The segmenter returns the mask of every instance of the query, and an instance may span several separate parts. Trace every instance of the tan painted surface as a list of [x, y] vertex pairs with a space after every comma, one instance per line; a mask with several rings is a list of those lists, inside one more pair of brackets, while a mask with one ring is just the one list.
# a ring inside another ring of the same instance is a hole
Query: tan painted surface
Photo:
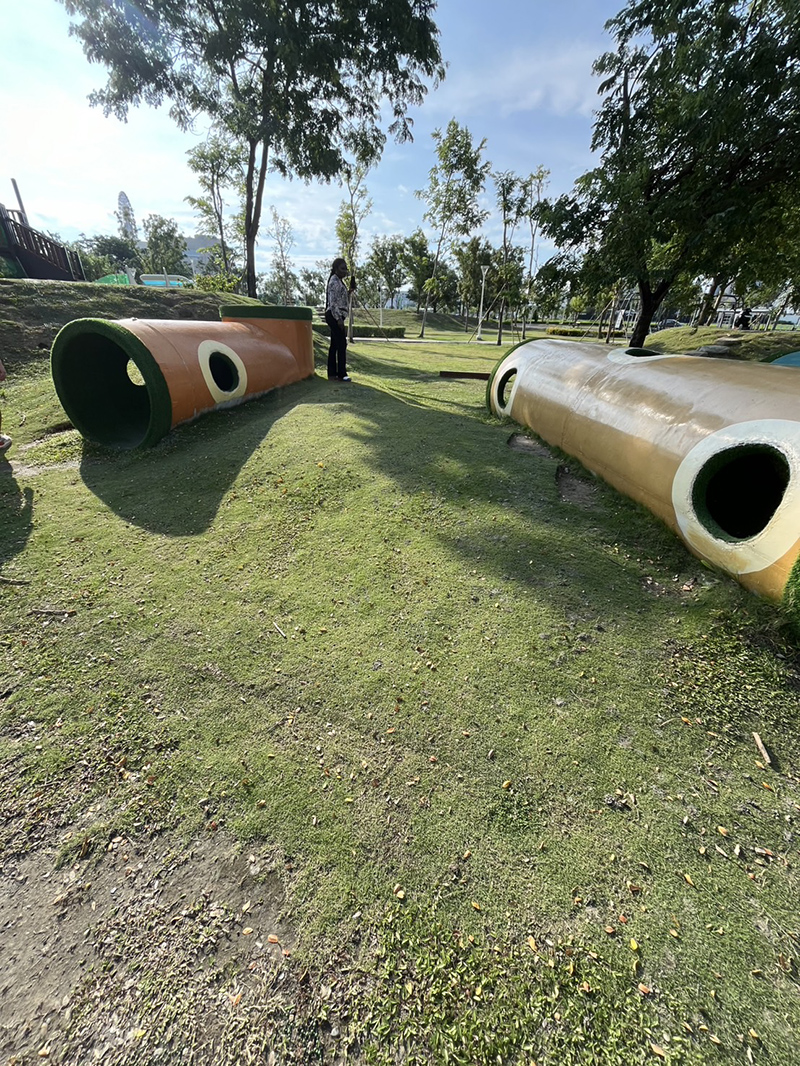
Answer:
[[[591, 343], [543, 340], [522, 345], [510, 353], [495, 372], [491, 394], [492, 410], [530, 427], [547, 442], [578, 458], [587, 468], [658, 515], [684, 539], [693, 552], [734, 574], [749, 589], [779, 599], [800, 547], [800, 369], [688, 356], [633, 357]], [[673, 500], [673, 484], [684, 460], [709, 437], [708, 454], [749, 443], [766, 444], [779, 450], [791, 468], [790, 486], [766, 531], [735, 543], [695, 534], [695, 516], [681, 513], [691, 502], [691, 487]], [[503, 388], [504, 380], [515, 370], [517, 375]]]

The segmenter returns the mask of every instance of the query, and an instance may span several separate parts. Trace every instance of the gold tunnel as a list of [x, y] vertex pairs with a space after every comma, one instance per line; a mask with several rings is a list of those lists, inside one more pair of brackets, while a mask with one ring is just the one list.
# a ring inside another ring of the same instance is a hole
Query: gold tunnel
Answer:
[[774, 600], [795, 599], [799, 586], [800, 524], [800, 368], [657, 353], [642, 349], [608, 350], [593, 343], [538, 339], [518, 346], [497, 364], [486, 390], [489, 409], [529, 427], [544, 440], [580, 460], [585, 467], [652, 511], [677, 533], [697, 556], [729, 573], [749, 589]]
[[51, 370], [57, 394], [70, 420], [85, 438], [108, 447], [129, 448], [152, 446], [175, 426], [208, 411], [239, 403], [314, 375], [311, 308], [233, 305], [220, 308], [221, 322], [128, 319], [124, 320], [80, 319], [67, 324], [57, 335], [51, 351]]

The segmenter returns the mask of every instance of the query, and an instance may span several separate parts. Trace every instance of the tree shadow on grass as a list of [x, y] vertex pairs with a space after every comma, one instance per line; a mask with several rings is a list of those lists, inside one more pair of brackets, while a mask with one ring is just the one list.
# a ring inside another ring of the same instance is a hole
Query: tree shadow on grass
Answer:
[[7, 563], [23, 550], [30, 535], [33, 519], [33, 489], [29, 487], [21, 490], [14, 476], [10, 463], [0, 459], [0, 565]]
[[297, 405], [319, 402], [326, 397], [327, 383], [315, 377], [272, 392], [242, 405], [212, 412], [189, 424], [177, 427], [152, 449], [127, 452], [110, 452], [85, 443], [80, 472], [86, 486], [112, 510], [129, 523], [150, 531], [171, 536], [187, 536], [202, 534], [212, 522], [223, 499], [245, 464], [268, 436], [274, 424]]
[[[333, 385], [318, 376], [235, 408], [215, 412], [176, 430], [150, 451], [111, 454], [86, 446], [80, 472], [88, 488], [123, 519], [143, 529], [171, 536], [199, 535], [206, 531], [244, 465], [267, 440], [277, 421], [299, 406], [337, 405], [348, 417], [334, 431], [342, 437], [335, 447], [343, 458], [355, 450], [382, 479], [389, 478], [409, 497], [425, 498], [432, 517], [440, 506], [447, 511], [446, 522], [431, 518], [428, 528], [469, 571], [475, 570], [497, 582], [510, 582], [578, 607], [594, 603], [598, 612], [613, 610], [626, 595], [639, 603], [674, 612], [679, 598], [664, 571], [687, 574], [698, 566], [676, 538], [653, 516], [599, 483], [592, 506], [566, 501], [559, 489], [559, 457], [524, 454], [508, 448], [509, 428], [482, 414], [483, 382], [470, 382], [462, 396], [430, 397], [430, 375], [415, 374], [370, 360], [376, 384]], [[359, 551], [361, 530], [354, 529], [345, 553]], [[652, 559], [653, 581], [647, 584], [649, 564], [640, 558]]]
[[385, 389], [358, 388], [350, 401], [360, 414], [358, 427], [349, 431], [352, 447], [367, 451], [377, 474], [391, 478], [407, 496], [424, 495], [430, 518], [428, 530], [464, 563], [465, 575], [476, 571], [501, 586], [504, 582], [539, 591], [545, 598], [571, 602], [576, 612], [588, 610], [612, 616], [626, 600], [648, 614], [653, 610], [667, 618], [687, 599], [683, 587], [701, 566], [658, 519], [581, 470], [580, 463], [573, 463], [571, 478], [585, 478], [591, 492], [564, 493], [564, 458], [551, 453], [524, 453], [507, 447], [511, 429], [479, 411], [484, 385], [479, 381], [464, 385], [466, 396], [476, 393], [475, 405], [457, 396], [431, 402], [429, 386], [416, 392], [413, 380], [398, 388], [393, 382]]

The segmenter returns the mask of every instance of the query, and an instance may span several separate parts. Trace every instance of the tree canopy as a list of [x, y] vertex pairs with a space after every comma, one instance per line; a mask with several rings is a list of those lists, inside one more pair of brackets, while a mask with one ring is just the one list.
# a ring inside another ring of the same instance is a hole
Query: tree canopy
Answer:
[[582, 249], [588, 273], [607, 282], [622, 278], [637, 285], [642, 306], [631, 343], [642, 344], [653, 316], [672, 285], [683, 275], [713, 275], [733, 245], [760, 241], [773, 224], [773, 202], [794, 184], [800, 158], [800, 5], [797, 0], [633, 0], [607, 24], [618, 46], [598, 59], [594, 69], [601, 77], [602, 103], [596, 117], [592, 147], [601, 154], [599, 165], [579, 178], [572, 193], [545, 205], [542, 224], [566, 255]]
[[401, 259], [403, 251], [403, 239], [399, 234], [390, 236], [377, 236], [373, 238], [366, 265], [375, 279], [380, 299], [380, 291], [385, 287], [392, 307], [397, 293], [406, 279], [406, 272]]
[[156, 214], [150, 214], [144, 220], [143, 226], [147, 242], [146, 248], [141, 257], [142, 267], [146, 273], [158, 273], [179, 274], [192, 277], [192, 268], [187, 258], [187, 242], [180, 232], [175, 220], [165, 218]]
[[228, 136], [212, 135], [202, 144], [186, 153], [190, 169], [196, 174], [203, 195], [198, 197], [186, 196], [185, 201], [193, 207], [199, 216], [201, 232], [212, 233], [217, 237], [221, 271], [225, 275], [230, 274], [234, 266], [230, 252], [231, 245], [240, 246], [241, 227], [236, 220], [226, 219], [225, 206], [225, 189], [241, 187], [244, 162], [240, 148]]
[[[429, 173], [429, 182], [426, 189], [417, 191], [416, 195], [427, 203], [427, 208], [424, 217], [439, 231], [428, 290], [432, 294], [436, 292], [436, 274], [443, 247], [452, 236], [466, 236], [481, 225], [488, 215], [479, 202], [491, 164], [482, 158], [486, 143], [485, 139], [474, 146], [470, 132], [453, 118], [449, 122], [445, 133], [437, 129], [431, 134], [436, 144], [437, 162]], [[426, 297], [420, 336], [424, 338], [428, 301]]]
[[409, 107], [422, 103], [429, 80], [437, 81], [445, 75], [433, 16], [436, 0], [137, 0], [60, 0], [71, 14], [83, 17], [70, 30], [80, 40], [87, 58], [109, 68], [108, 83], [90, 98], [107, 113], [125, 119], [129, 107], [171, 101], [171, 114], [185, 128], [201, 113], [245, 149], [245, 226], [248, 293], [256, 295], [255, 248], [268, 169], [307, 179], [331, 179], [341, 171], [348, 154], [366, 163], [378, 157], [385, 141], [380, 112], [388, 105], [390, 134], [401, 141], [411, 138]]

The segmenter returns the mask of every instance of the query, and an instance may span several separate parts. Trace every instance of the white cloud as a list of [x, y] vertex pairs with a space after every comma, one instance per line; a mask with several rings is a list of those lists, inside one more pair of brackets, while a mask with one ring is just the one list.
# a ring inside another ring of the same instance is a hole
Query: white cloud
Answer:
[[427, 107], [436, 114], [457, 116], [468, 113], [478, 115], [496, 114], [506, 118], [528, 111], [539, 110], [559, 116], [574, 114], [588, 117], [597, 104], [597, 81], [591, 73], [592, 65], [603, 47], [597, 43], [577, 43], [573, 41], [565, 46], [538, 50], [522, 49], [495, 55], [485, 54], [467, 70], [462, 68], [449, 75], [438, 90], [429, 96]]

